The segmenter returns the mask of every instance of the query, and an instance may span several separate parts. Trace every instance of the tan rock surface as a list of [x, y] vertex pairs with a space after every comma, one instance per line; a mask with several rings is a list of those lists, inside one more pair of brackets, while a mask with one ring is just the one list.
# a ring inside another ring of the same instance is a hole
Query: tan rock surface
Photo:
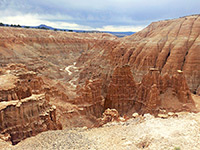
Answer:
[[96, 124], [98, 124], [94, 126], [96, 127], [100, 127], [109, 122], [118, 121], [120, 121], [120, 116], [117, 110], [115, 109], [109, 109], [109, 108], [105, 110], [102, 116], [102, 118], [99, 118]]
[[78, 149], [86, 150], [90, 149], [101, 150], [142, 150], [146, 149], [155, 150], [174, 150], [175, 148], [179, 148], [182, 150], [200, 150], [200, 128], [199, 124], [200, 114], [188, 113], [183, 113], [178, 115], [178, 117], [171, 117], [167, 119], [156, 118], [148, 114], [146, 114], [142, 117], [131, 119], [126, 122], [113, 122], [112, 124], [108, 123], [107, 125], [100, 128], [86, 129], [77, 129], [57, 131], [50, 131], [44, 132], [34, 137], [29, 138], [21, 142], [17, 145], [11, 148], [14, 150], [19, 150], [23, 149], [30, 150], [36, 149], [40, 150], [45, 149], [49, 150], [58, 149], [67, 149], [71, 150]]

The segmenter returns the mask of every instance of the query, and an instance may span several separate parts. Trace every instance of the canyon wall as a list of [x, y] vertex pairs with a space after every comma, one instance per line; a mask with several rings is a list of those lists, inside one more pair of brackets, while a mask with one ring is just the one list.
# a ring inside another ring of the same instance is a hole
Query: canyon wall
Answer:
[[103, 113], [104, 101], [104, 96], [103, 98], [101, 91], [102, 93], [102, 81], [98, 79], [94, 80], [90, 80], [86, 81], [85, 85], [82, 87], [77, 91], [77, 95], [79, 95], [76, 99], [75, 97], [74, 104], [75, 104], [79, 106], [80, 109], [81, 107], [81, 113], [87, 116], [94, 116], [98, 118], [101, 117], [102, 113]]
[[159, 69], [162, 74], [169, 73], [167, 74], [172, 74], [179, 70], [184, 71], [185, 76], [191, 91], [195, 93], [200, 84], [200, 49], [199, 45], [200, 39], [199, 35], [200, 33], [200, 15], [195, 15], [193, 16], [189, 16], [177, 19], [155, 22], [151, 24], [146, 28], [140, 32], [137, 33], [129, 37], [126, 37], [124, 40], [132, 42], [135, 50], [128, 50], [124, 56], [123, 61], [124, 61], [132, 66], [132, 71], [136, 73], [135, 78], [141, 78], [141, 71], [147, 72], [148, 67], [155, 67]]
[[[118, 65], [130, 65], [134, 78], [136, 82], [140, 82], [145, 74], [149, 72], [149, 68], [158, 68], [161, 74], [169, 73], [167, 74], [174, 74], [178, 70], [184, 71], [185, 76], [189, 87], [192, 92], [196, 93], [200, 85], [200, 49], [199, 45], [200, 39], [199, 35], [200, 33], [200, 19], [199, 15], [194, 15], [192, 16], [188, 16], [176, 19], [154, 22], [141, 31], [129, 36], [110, 42], [105, 42], [100, 53], [97, 53], [98, 57], [95, 57], [96, 55], [85, 61], [86, 67], [82, 69], [80, 74], [84, 74], [84, 78], [93, 78], [100, 77], [106, 80], [105, 83], [107, 86], [113, 69]], [[93, 55], [89, 50], [86, 54]], [[98, 46], [100, 44], [96, 44], [94, 48]], [[79, 78], [82, 80], [82, 77]]]
[[131, 71], [129, 66], [124, 66], [122, 67], [116, 67], [111, 78], [111, 81], [108, 87], [108, 90], [105, 101], [105, 109], [109, 108], [113, 108], [117, 110], [120, 114], [126, 114], [129, 110], [133, 108], [134, 104], [134, 101], [136, 97], [136, 93], [137, 87], [135, 82]]
[[157, 114], [163, 110], [168, 112], [173, 111], [171, 112], [182, 111], [195, 111], [195, 105], [193, 100], [189, 89], [184, 76], [183, 72], [179, 70], [172, 76], [166, 74], [162, 76], [157, 68], [151, 68], [147, 74], [145, 75], [140, 83], [136, 84], [133, 77], [130, 66], [126, 65], [126, 66], [119, 67], [119, 66], [115, 68], [112, 76], [111, 81], [108, 87], [108, 92], [105, 101], [105, 109], [109, 108], [113, 108], [117, 110], [122, 115], [127, 114], [131, 114], [134, 112], [143, 113], [141, 114], [148, 113]]
[[87, 51], [91, 50], [94, 44], [100, 41], [109, 40], [113, 40], [117, 38], [109, 34], [101, 33], [75, 33], [71, 32], [55, 31], [36, 29], [24, 29], [20, 28], [0, 27], [0, 64], [3, 65], [9, 63], [21, 63], [26, 64], [27, 68], [40, 73], [51, 78], [56, 80], [60, 79], [67, 82], [73, 77], [65, 71], [65, 67], [69, 66], [76, 62], [79, 57]]
[[11, 144], [16, 144], [22, 140], [26, 138], [37, 134], [44, 131], [50, 130], [61, 129], [62, 125], [56, 120], [56, 107], [49, 104], [49, 100], [46, 97], [45, 89], [43, 87], [43, 82], [41, 78], [37, 76], [36, 72], [28, 71], [24, 65], [16, 65], [12, 64], [6, 67], [1, 68], [0, 81], [0, 133], [5, 141], [5, 137], [13, 143]]
[[[149, 68], [158, 68], [162, 74], [172, 74], [179, 70], [183, 70], [189, 87], [192, 92], [196, 94], [200, 84], [200, 68], [199, 49], [200, 20], [199, 15], [194, 15], [176, 19], [154, 22], [141, 31], [129, 36], [122, 38], [118, 38], [112, 35], [104, 33], [75, 33], [56, 31], [51, 31], [35, 29], [25, 29], [4, 27], [0, 27], [0, 61], [1, 65], [13, 62], [20, 62], [25, 64], [29, 68], [51, 78], [67, 83], [71, 80], [75, 81], [75, 84], [84, 84], [86, 80], [99, 78], [103, 79], [103, 83], [105, 94], [107, 90], [108, 83], [110, 82], [110, 77], [114, 68], [118, 65], [130, 65], [135, 81], [140, 82], [145, 74], [148, 73]], [[72, 75], [65, 71], [65, 67], [71, 65], [76, 62], [77, 71], [74, 71]]]

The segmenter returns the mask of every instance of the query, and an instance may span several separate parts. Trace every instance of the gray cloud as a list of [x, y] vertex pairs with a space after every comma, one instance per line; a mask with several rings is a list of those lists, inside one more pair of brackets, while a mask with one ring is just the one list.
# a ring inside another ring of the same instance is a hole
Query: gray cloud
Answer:
[[[0, 13], [4, 16], [17, 16], [21, 15], [28, 14], [36, 15], [40, 20], [57, 23], [62, 22], [72, 23], [77, 24], [81, 26], [87, 26], [91, 28], [102, 28], [106, 26], [145, 26], [153, 21], [164, 19], [168, 19], [175, 18], [187, 15], [200, 13], [199, 7], [200, 5], [200, 1], [198, 0], [141, 0], [78, 0], [41, 0], [0, 0]], [[1, 21], [2, 16], [0, 20]]]

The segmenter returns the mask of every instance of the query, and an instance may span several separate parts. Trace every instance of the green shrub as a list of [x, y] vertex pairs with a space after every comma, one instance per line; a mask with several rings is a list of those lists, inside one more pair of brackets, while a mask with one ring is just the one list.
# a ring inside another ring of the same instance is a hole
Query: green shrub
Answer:
[[180, 147], [175, 147], [174, 150], [181, 150]]

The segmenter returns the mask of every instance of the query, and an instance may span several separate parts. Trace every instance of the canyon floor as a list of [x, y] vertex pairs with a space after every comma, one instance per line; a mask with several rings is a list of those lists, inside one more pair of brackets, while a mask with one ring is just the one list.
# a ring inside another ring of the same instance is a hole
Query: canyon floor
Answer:
[[192, 113], [182, 112], [177, 114], [179, 115], [176, 117], [170, 117], [166, 119], [156, 118], [149, 114], [135, 118], [130, 119], [125, 122], [111, 122], [106, 124], [102, 127], [98, 128], [88, 129], [86, 127], [44, 132], [34, 137], [26, 139], [15, 146], [10, 145], [1, 141], [0, 142], [0, 149], [9, 150], [41, 150], [46, 149], [51, 150], [58, 149], [81, 150], [89, 150], [87, 149], [96, 150], [142, 150], [176, 150], [180, 149], [183, 150], [200, 150], [200, 113]]

